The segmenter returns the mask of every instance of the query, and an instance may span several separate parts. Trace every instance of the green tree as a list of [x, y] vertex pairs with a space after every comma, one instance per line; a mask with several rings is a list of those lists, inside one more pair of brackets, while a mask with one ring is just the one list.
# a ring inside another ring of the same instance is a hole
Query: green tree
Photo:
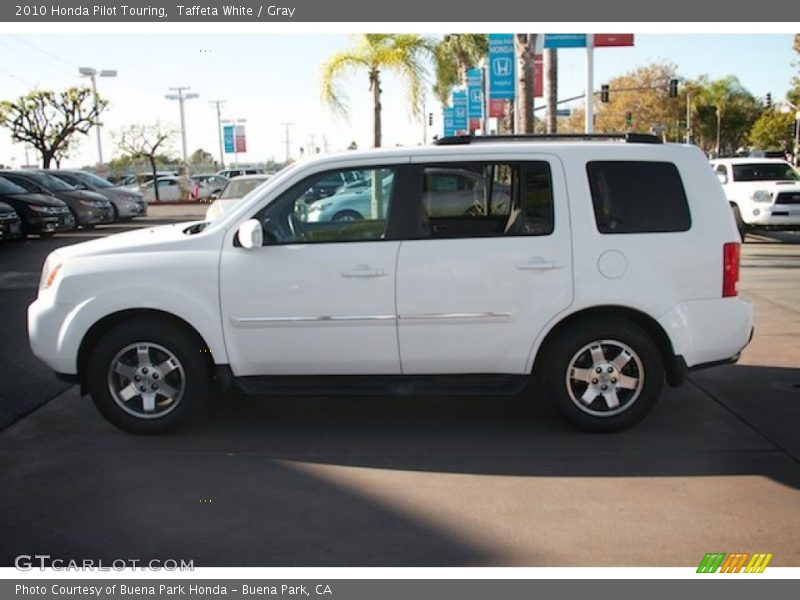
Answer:
[[484, 34], [448, 34], [436, 45], [433, 52], [435, 67], [435, 82], [433, 88], [434, 94], [443, 106], [449, 104], [451, 91], [454, 86], [466, 84], [466, 74], [468, 70], [477, 66], [482, 58], [488, 54], [488, 36]]
[[706, 82], [700, 90], [697, 100], [698, 112], [701, 122], [701, 134], [704, 127], [707, 132], [710, 113], [713, 113], [714, 127], [714, 154], [719, 157], [724, 151], [732, 152], [746, 140], [747, 133], [759, 115], [759, 105], [750, 92], [746, 90], [735, 76], [730, 75], [720, 79]]
[[766, 109], [754, 124], [749, 133], [749, 142], [762, 150], [777, 150], [788, 151], [794, 146], [793, 129], [795, 117], [793, 112], [783, 113]]
[[[154, 182], [157, 178], [157, 156], [167, 150], [168, 144], [176, 132], [172, 127], [159, 122], [149, 124], [133, 124], [119, 131], [113, 136], [117, 144], [117, 148], [120, 153], [134, 159], [145, 159], [149, 162]], [[160, 201], [158, 185], [154, 185], [156, 201]]]
[[58, 93], [46, 90], [35, 90], [13, 101], [0, 101], [0, 124], [10, 129], [12, 141], [31, 144], [41, 154], [43, 167], [48, 169], [53, 160], [61, 161], [75, 144], [74, 136], [81, 134], [86, 135], [93, 126], [99, 124], [98, 117], [108, 103], [100, 98], [96, 100], [91, 89], [72, 87]]
[[[788, 100], [796, 106], [800, 105], [800, 76], [794, 76], [791, 81], [793, 88], [787, 95]], [[800, 34], [795, 34], [793, 38], [793, 50], [800, 55]], [[792, 64], [795, 68], [800, 67], [800, 60], [796, 60]]]
[[323, 102], [339, 113], [346, 114], [346, 97], [338, 85], [341, 78], [362, 69], [367, 71], [373, 102], [373, 145], [380, 148], [382, 135], [381, 118], [381, 81], [382, 71], [389, 71], [401, 78], [407, 89], [407, 95], [411, 114], [416, 117], [421, 116], [424, 97], [424, 83], [428, 74], [424, 59], [433, 51], [433, 42], [427, 38], [416, 34], [360, 34], [355, 36], [355, 45], [334, 55], [322, 66], [321, 83], [321, 93]]
[[214, 164], [215, 162], [213, 155], [207, 151], [201, 148], [199, 148], [192, 153], [189, 159], [189, 163], [193, 165], [203, 165]]

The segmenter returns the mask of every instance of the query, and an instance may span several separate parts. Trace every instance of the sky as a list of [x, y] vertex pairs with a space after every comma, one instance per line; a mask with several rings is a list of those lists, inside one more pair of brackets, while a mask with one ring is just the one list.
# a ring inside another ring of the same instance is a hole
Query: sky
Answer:
[[[290, 155], [297, 158], [300, 147], [316, 146], [331, 151], [343, 150], [354, 140], [361, 149], [372, 145], [372, 110], [367, 75], [360, 72], [342, 80], [348, 97], [349, 118], [334, 115], [320, 102], [320, 69], [330, 56], [354, 43], [350, 35], [329, 33], [157, 34], [140, 33], [109, 35], [82, 32], [78, 34], [22, 34], [0, 33], [0, 99], [14, 99], [35, 87], [57, 90], [89, 82], [78, 75], [78, 67], [117, 70], [117, 78], [97, 78], [99, 94], [110, 102], [103, 116], [103, 154], [106, 161], [117, 154], [112, 134], [129, 124], [161, 121], [179, 129], [179, 103], [165, 99], [170, 87], [187, 86], [200, 97], [185, 102], [187, 148], [189, 153], [201, 147], [219, 158], [216, 110], [211, 100], [225, 100], [221, 116], [228, 119], [246, 119], [248, 153], [238, 155], [240, 163], [283, 160], [285, 152], [283, 123], [290, 123]], [[792, 49], [792, 34], [636, 34], [634, 47], [595, 49], [595, 88], [613, 77], [654, 61], [675, 63], [680, 77], [693, 78], [705, 74], [713, 79], [734, 74], [753, 95], [761, 98], [770, 91], [774, 100], [784, 97], [800, 68], [791, 65], [798, 58]], [[425, 133], [422, 122], [410, 116], [401, 83], [387, 73], [382, 87], [384, 146], [421, 144]], [[583, 94], [585, 75], [585, 51], [580, 49], [559, 50], [559, 98]], [[25, 150], [21, 144], [12, 144], [7, 129], [0, 129], [0, 163], [18, 166], [25, 164]], [[96, 163], [98, 155], [94, 130], [62, 166], [77, 167]], [[433, 133], [441, 134], [441, 107], [430, 95], [425, 110], [435, 114], [434, 126], [427, 131], [428, 140]], [[176, 135], [172, 144], [174, 155], [181, 155], [180, 135]], [[34, 153], [30, 151], [29, 162], [35, 162]], [[233, 155], [226, 155], [226, 163], [233, 161]]]

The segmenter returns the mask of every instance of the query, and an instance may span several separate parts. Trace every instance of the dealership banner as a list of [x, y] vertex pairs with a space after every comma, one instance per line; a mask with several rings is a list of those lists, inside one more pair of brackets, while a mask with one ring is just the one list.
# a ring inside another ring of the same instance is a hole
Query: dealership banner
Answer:
[[489, 96], [491, 100], [514, 100], [516, 87], [515, 76], [515, 52], [513, 34], [489, 34], [488, 38], [489, 44]]
[[407, 0], [400, 2], [377, 3], [372, 0], [338, 0], [334, 2], [321, 2], [317, 0], [293, 0], [279, 4], [250, 0], [193, 4], [177, 0], [149, 0], [145, 3], [136, 3], [126, 0], [95, 1], [65, 0], [26, 3], [18, 1], [0, 3], [0, 21], [23, 22], [95, 21], [106, 22], [377, 22], [467, 22], [484, 23], [512, 21], [522, 23], [536, 20], [539, 24], [549, 22], [707, 22], [711, 24], [722, 22], [770, 22], [791, 20], [791, 10], [784, 0], [761, 0], [755, 5], [751, 3], [726, 3], [722, 11], [717, 3], [677, 0], [661, 3], [650, 3], [639, 0], [606, 0], [599, 2], [584, 0], [556, 3], [521, 4], [516, 0], [493, 0], [489, 5], [483, 0], [460, 0], [455, 11], [451, 1]]

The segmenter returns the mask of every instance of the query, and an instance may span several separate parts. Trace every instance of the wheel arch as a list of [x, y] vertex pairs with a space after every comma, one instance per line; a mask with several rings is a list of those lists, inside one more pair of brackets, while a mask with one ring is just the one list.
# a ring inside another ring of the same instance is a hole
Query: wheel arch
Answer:
[[81, 390], [81, 395], [86, 394], [86, 376], [88, 359], [93, 349], [104, 335], [118, 324], [133, 318], [150, 318], [169, 322], [183, 329], [196, 340], [200, 348], [210, 373], [213, 372], [214, 366], [213, 358], [208, 346], [202, 335], [187, 321], [169, 312], [157, 309], [143, 308], [120, 310], [105, 316], [92, 325], [83, 337], [79, 347], [77, 359], [77, 375]]
[[538, 346], [534, 360], [532, 371], [535, 375], [543, 363], [543, 358], [547, 351], [548, 345], [566, 328], [577, 322], [602, 317], [619, 317], [629, 320], [639, 326], [652, 338], [658, 349], [662, 359], [668, 384], [673, 387], [680, 385], [685, 379], [687, 368], [683, 358], [675, 354], [674, 347], [667, 333], [657, 320], [643, 312], [629, 307], [612, 305], [604, 305], [585, 308], [565, 316], [552, 327]]

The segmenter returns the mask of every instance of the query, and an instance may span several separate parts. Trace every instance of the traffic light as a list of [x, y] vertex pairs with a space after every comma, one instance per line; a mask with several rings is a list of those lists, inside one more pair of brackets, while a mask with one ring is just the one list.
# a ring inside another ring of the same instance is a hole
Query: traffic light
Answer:
[[772, 100], [771, 93], [767, 92], [765, 96], [765, 105], [768, 109], [772, 107]]
[[678, 96], [678, 79], [671, 79], [669, 82], [669, 97], [673, 97], [673, 98]]
[[632, 112], [628, 111], [625, 116], [625, 121], [627, 126], [631, 128], [633, 120], [632, 116]]
[[600, 96], [601, 102], [605, 103], [609, 102], [609, 85], [601, 85], [601, 92]]
[[428, 117], [428, 124], [429, 126], [433, 126], [434, 116], [435, 115], [431, 112]]

